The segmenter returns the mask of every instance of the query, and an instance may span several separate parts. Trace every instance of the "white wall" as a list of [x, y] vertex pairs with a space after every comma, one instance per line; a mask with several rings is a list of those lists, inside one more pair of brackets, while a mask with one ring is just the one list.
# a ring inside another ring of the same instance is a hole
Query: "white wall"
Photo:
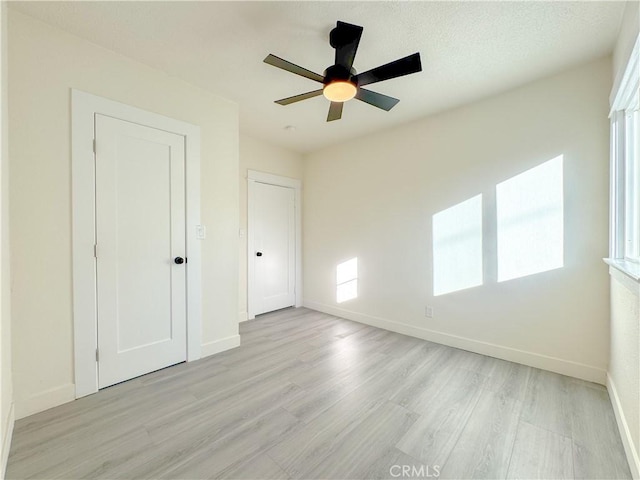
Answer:
[[611, 279], [611, 325], [610, 356], [608, 372], [608, 388], [631, 469], [634, 474], [634, 478], [638, 478], [640, 469], [640, 399], [640, 285], [636, 282], [625, 277], [623, 273], [613, 272]]
[[9, 170], [8, 139], [8, 54], [7, 2], [0, 2], [0, 59], [1, 63], [0, 88], [1, 95], [0, 100], [0, 390], [0, 478], [4, 478], [4, 473], [9, 452], [11, 436], [13, 429], [13, 394], [11, 360], [10, 273], [9, 240]]
[[203, 269], [203, 352], [216, 351], [217, 341], [238, 335], [238, 246], [238, 117], [236, 105], [172, 77], [61, 31], [10, 9], [9, 22], [10, 49], [9, 62], [10, 95], [11, 221], [13, 288], [12, 306], [14, 387], [17, 418], [73, 399], [72, 295], [71, 272], [70, 89], [75, 88], [201, 126], [202, 142], [201, 162], [202, 222], [207, 226], [207, 239], [202, 243]]
[[[610, 283], [611, 295], [611, 337], [608, 373], [608, 385], [610, 395], [631, 469], [635, 479], [640, 478], [640, 305], [640, 285], [621, 274], [612, 275]], [[640, 2], [630, 0], [626, 6], [618, 39], [614, 50], [613, 61], [613, 71], [614, 85], [609, 99], [614, 100], [619, 85], [640, 30]]]
[[[521, 88], [395, 129], [368, 136], [310, 154], [305, 160], [304, 188], [304, 304], [309, 307], [416, 336], [604, 383], [608, 356], [609, 299], [607, 269], [601, 259], [607, 254], [608, 144], [608, 96], [611, 85], [611, 58], [605, 58], [529, 84]], [[495, 226], [490, 223], [492, 215], [485, 215], [485, 285], [437, 297], [432, 295], [431, 220], [432, 215], [482, 192], [487, 211], [491, 210], [496, 184], [559, 155], [564, 155], [565, 240], [563, 268], [497, 284], [496, 279]], [[337, 305], [335, 280], [337, 263], [358, 256], [359, 298]], [[434, 306], [434, 319], [425, 319], [425, 305]]]
[[301, 180], [303, 168], [302, 155], [280, 147], [275, 146], [264, 141], [242, 134], [240, 138], [240, 160], [239, 177], [240, 211], [240, 227], [241, 233], [239, 241], [239, 314], [240, 321], [247, 320], [247, 190], [247, 170], [254, 170]]

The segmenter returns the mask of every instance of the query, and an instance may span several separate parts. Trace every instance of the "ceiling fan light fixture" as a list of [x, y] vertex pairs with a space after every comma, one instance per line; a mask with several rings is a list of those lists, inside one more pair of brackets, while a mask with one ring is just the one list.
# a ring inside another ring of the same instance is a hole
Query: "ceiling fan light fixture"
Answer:
[[333, 102], [345, 102], [355, 97], [357, 92], [357, 88], [355, 84], [348, 81], [336, 80], [325, 85], [323, 89], [323, 95], [329, 100]]

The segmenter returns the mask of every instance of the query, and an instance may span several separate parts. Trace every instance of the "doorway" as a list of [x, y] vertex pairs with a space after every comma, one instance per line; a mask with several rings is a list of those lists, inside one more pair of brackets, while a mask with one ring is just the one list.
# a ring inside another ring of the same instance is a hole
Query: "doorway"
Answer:
[[248, 184], [248, 318], [252, 319], [257, 315], [288, 307], [301, 305], [300, 224], [300, 184], [299, 180], [249, 170]]
[[200, 206], [200, 127], [76, 90], [72, 90], [72, 164], [74, 367], [76, 398], [96, 392], [100, 388], [183, 361], [197, 360], [201, 355], [201, 303]]

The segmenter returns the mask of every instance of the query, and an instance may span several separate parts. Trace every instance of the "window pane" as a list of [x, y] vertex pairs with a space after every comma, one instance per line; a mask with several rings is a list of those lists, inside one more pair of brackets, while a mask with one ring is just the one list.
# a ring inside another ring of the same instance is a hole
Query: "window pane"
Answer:
[[640, 255], [640, 158], [640, 147], [638, 146], [640, 141], [638, 111], [633, 112], [628, 112], [625, 116], [625, 220], [625, 257], [631, 259], [638, 259]]
[[550, 270], [563, 266], [563, 157], [559, 156], [497, 185], [496, 190], [497, 215], [498, 263], [498, 281], [504, 281]]
[[480, 285], [483, 283], [482, 260], [482, 194], [437, 213], [433, 217], [433, 241], [434, 295], [440, 295]]

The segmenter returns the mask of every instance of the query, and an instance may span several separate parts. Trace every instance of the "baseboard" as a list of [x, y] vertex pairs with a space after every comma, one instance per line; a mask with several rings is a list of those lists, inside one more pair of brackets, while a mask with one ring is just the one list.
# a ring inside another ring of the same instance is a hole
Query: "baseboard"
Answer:
[[607, 372], [607, 382], [606, 386], [610, 396], [613, 409], [624, 448], [633, 478], [637, 480], [640, 479], [640, 460], [637, 449], [634, 444], [632, 437], [614, 382]]
[[71, 401], [75, 400], [75, 384], [66, 384], [28, 397], [23, 399], [16, 399], [16, 419], [20, 419], [49, 409]]
[[6, 471], [12, 438], [13, 431], [15, 420], [15, 414], [14, 403], [12, 402], [10, 406], [7, 421], [7, 428], [3, 435], [2, 452], [1, 450], [0, 478], [4, 479]]
[[234, 348], [238, 347], [240, 344], [240, 335], [235, 335], [227, 337], [211, 342], [202, 345], [202, 358]]
[[410, 325], [343, 309], [321, 303], [304, 300], [304, 306], [308, 308], [376, 327], [457, 348], [558, 373], [603, 385], [606, 383], [606, 371], [597, 367], [504, 346], [475, 340]]
[[248, 315], [246, 311], [243, 311], [239, 312], [239, 323], [240, 323], [244, 322], [248, 320]]

